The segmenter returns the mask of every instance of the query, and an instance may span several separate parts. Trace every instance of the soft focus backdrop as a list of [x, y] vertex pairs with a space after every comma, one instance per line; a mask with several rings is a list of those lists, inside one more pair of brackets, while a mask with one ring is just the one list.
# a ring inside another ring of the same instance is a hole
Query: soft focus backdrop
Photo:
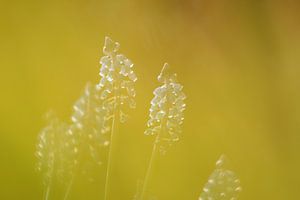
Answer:
[[[79, 97], [87, 81], [98, 82], [99, 62], [105, 35], [121, 43], [121, 51], [135, 63], [135, 70], [139, 78], [137, 85], [137, 110], [132, 112], [129, 123], [122, 129], [117, 166], [114, 170], [113, 185], [113, 196], [115, 200], [131, 200], [135, 192], [137, 182], [143, 178], [154, 138], [143, 136], [153, 89], [159, 85], [156, 78], [164, 62], [168, 62], [178, 74], [179, 81], [183, 84], [188, 97], [184, 131], [179, 142], [161, 159], [151, 183], [151, 191], [158, 200], [196, 200], [200, 193], [220, 154], [225, 153], [230, 159], [232, 168], [240, 177], [243, 188], [240, 200], [275, 200], [300, 199], [300, 159], [300, 5], [299, 1], [249, 0], [242, 1], [238, 0], [156, 0], [152, 1], [138, 0], [92, 0], [14, 1], [2, 0], [0, 10], [0, 181], [0, 199], [7, 200], [25, 199], [29, 200], [42, 199], [42, 190], [41, 178], [34, 169], [36, 160], [34, 153], [38, 132], [46, 125], [41, 116], [51, 108], [64, 120], [68, 121], [74, 101]], [[70, 199], [101, 199], [103, 189], [101, 185], [92, 188], [80, 188], [73, 192]]]

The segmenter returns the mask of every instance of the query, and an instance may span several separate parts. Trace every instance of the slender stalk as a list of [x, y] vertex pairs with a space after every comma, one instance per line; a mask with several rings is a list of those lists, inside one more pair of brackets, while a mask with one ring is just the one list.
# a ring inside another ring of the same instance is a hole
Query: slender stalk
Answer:
[[71, 189], [73, 185], [74, 179], [74, 175], [73, 175], [71, 180], [70, 183], [69, 183], [65, 194], [63, 200], [67, 200], [69, 196]]
[[115, 142], [116, 135], [118, 131], [118, 121], [119, 115], [117, 110], [116, 109], [114, 116], [112, 124], [112, 129], [111, 134], [110, 145], [108, 159], [106, 175], [105, 189], [104, 194], [104, 200], [107, 200], [109, 195], [109, 190], [111, 182], [110, 179], [112, 168], [113, 160], [113, 156], [115, 149], [114, 140]]
[[151, 155], [149, 163], [146, 174], [143, 184], [143, 188], [142, 189], [140, 198], [141, 200], [145, 199], [146, 194], [146, 190], [147, 190], [151, 174], [152, 174], [153, 165], [154, 165], [156, 157], [157, 157], [158, 150], [157, 146], [158, 147], [160, 140], [162, 134], [164, 133], [166, 126], [167, 119], [166, 118], [162, 120], [161, 124], [161, 128], [160, 132], [156, 136]]
[[49, 183], [46, 190], [44, 198], [45, 200], [49, 200], [49, 198], [51, 190], [53, 179], [53, 174], [54, 168], [53, 170], [54, 166], [54, 159], [52, 162], [50, 174], [50, 178]]
[[140, 199], [143, 200], [145, 198], [146, 190], [148, 187], [149, 179], [151, 175], [152, 171], [153, 165], [155, 161], [157, 153], [157, 145], [159, 137], [159, 135], [157, 135], [157, 136], [154, 143], [150, 159], [149, 164], [147, 169], [145, 178], [143, 183], [143, 187], [141, 193]]
[[[149, 163], [146, 174], [143, 184], [143, 186], [140, 197], [140, 200], [144, 200], [146, 196], [146, 191], [148, 187], [149, 181], [152, 171], [153, 165], [154, 165], [157, 154], [157, 147], [159, 144], [161, 137], [161, 135], [167, 131], [166, 124], [167, 126], [167, 118], [169, 115], [169, 110], [170, 106], [168, 103], [167, 106], [166, 110], [167, 110], [165, 117], [162, 119], [160, 127], [160, 130], [155, 139]], [[166, 81], [165, 84], [168, 85], [170, 81]], [[169, 98], [167, 93], [167, 102], [169, 102]]]
[[119, 127], [119, 123], [120, 119], [119, 120], [120, 115], [119, 106], [119, 90], [117, 87], [115, 90], [115, 96], [116, 98], [115, 103], [114, 110], [111, 133], [110, 142], [110, 146], [109, 150], [107, 166], [106, 177], [105, 187], [104, 196], [104, 200], [108, 200], [109, 198], [109, 191], [111, 182], [110, 178], [113, 165], [113, 156], [116, 149], [115, 148], [116, 145], [115, 144], [118, 132]]
[[49, 184], [48, 183], [47, 189], [44, 196], [45, 196], [44, 199], [47, 200], [49, 199], [49, 197], [51, 189], [51, 185]]

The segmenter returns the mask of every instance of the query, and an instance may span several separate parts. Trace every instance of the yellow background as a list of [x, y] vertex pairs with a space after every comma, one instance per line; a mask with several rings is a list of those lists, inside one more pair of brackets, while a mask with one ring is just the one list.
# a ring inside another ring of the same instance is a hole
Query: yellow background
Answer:
[[[179, 142], [171, 148], [167, 154], [161, 158], [151, 183], [151, 192], [160, 200], [196, 200], [200, 193], [220, 154], [224, 153], [230, 158], [232, 169], [239, 175], [244, 189], [240, 196], [240, 200], [289, 200], [300, 199], [300, 162], [299, 158], [300, 150], [300, 8], [299, 1], [247, 0], [198, 0], [156, 0], [150, 1], [140, 0], [102, 1], [92, 0], [14, 1], [2, 0], [0, 10], [0, 168], [0, 200], [23, 199], [29, 200], [42, 199], [43, 188], [41, 182], [41, 178], [34, 170], [36, 160], [34, 153], [38, 132], [46, 125], [41, 116], [51, 108], [64, 120], [68, 122], [74, 101], [79, 97], [87, 81], [99, 82], [99, 59], [106, 34], [121, 44], [121, 51], [135, 63], [135, 70], [139, 79], [136, 85], [137, 93], [137, 109], [130, 113], [131, 117], [126, 126], [122, 127], [119, 148], [118, 161], [114, 170], [112, 195], [115, 200], [131, 200], [136, 189], [137, 181], [143, 178], [149, 158], [153, 138], [143, 135], [147, 119], [149, 105], [153, 89], [159, 85], [156, 78], [164, 62], [168, 62], [176, 72], [187, 96], [187, 107], [183, 133]], [[100, 185], [91, 190], [73, 191], [70, 199], [100, 199], [103, 191]]]

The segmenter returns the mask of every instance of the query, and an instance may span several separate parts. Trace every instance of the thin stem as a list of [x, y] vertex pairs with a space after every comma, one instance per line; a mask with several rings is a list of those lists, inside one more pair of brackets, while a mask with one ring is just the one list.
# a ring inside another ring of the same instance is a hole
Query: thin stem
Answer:
[[112, 168], [113, 160], [113, 156], [115, 149], [114, 145], [117, 132], [118, 132], [118, 128], [119, 114], [118, 110], [116, 109], [113, 120], [112, 125], [111, 135], [110, 144], [108, 159], [106, 175], [105, 189], [104, 194], [104, 200], [106, 200], [108, 199], [110, 184], [110, 179]]
[[119, 84], [120, 83], [116, 82], [115, 97], [116, 98], [115, 101], [113, 118], [112, 125], [110, 141], [110, 145], [108, 157], [107, 167], [106, 176], [105, 187], [104, 196], [104, 200], [108, 200], [109, 195], [109, 191], [111, 182], [110, 178], [113, 164], [113, 156], [115, 151], [116, 151], [115, 147], [116, 145], [115, 144], [117, 137], [119, 127], [120, 115], [119, 100], [120, 102], [119, 95]]
[[73, 175], [71, 180], [67, 188], [64, 198], [64, 200], [68, 200], [67, 199], [70, 193], [71, 189], [73, 185], [74, 175]]
[[51, 186], [52, 185], [48, 184], [47, 188], [44, 199], [47, 200], [49, 199], [50, 192]]
[[46, 192], [44, 198], [46, 200], [50, 199], [49, 198], [52, 185], [53, 179], [52, 181], [53, 177], [53, 173], [54, 169], [53, 170], [54, 166], [54, 157], [53, 160], [51, 164], [50, 178], [49, 182], [47, 186]]
[[149, 181], [152, 171], [153, 166], [155, 162], [156, 157], [158, 152], [157, 153], [158, 148], [157, 148], [159, 144], [161, 136], [164, 132], [165, 131], [166, 123], [167, 119], [166, 118], [162, 120], [161, 125], [161, 129], [159, 133], [157, 135], [155, 139], [155, 140], [152, 151], [149, 163], [146, 174], [143, 184], [143, 186], [140, 198], [141, 200], [145, 199], [146, 191], [148, 187]]
[[148, 186], [150, 175], [151, 177], [152, 169], [157, 153], [157, 145], [159, 137], [159, 136], [158, 134], [154, 143], [150, 159], [146, 174], [143, 184], [143, 187], [141, 193], [140, 199], [143, 200], [145, 198], [146, 190]]
[[[144, 200], [146, 195], [146, 191], [148, 187], [149, 181], [152, 171], [153, 165], [155, 161], [155, 159], [157, 155], [157, 144], [158, 146], [161, 138], [161, 135], [166, 131], [167, 117], [169, 114], [169, 109], [170, 105], [167, 105], [166, 111], [167, 109], [166, 115], [167, 116], [163, 118], [160, 126], [161, 128], [155, 139], [155, 140], [152, 151], [149, 164], [147, 170], [146, 175], [144, 180], [143, 185], [142, 191], [140, 196], [140, 200]], [[170, 83], [167, 81], [164, 83], [167, 85]], [[168, 94], [167, 95], [167, 101], [169, 101]]]

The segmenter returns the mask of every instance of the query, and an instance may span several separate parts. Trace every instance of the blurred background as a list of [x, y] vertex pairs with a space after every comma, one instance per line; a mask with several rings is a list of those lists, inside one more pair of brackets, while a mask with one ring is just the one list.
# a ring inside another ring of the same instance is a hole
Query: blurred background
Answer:
[[[300, 1], [252, 0], [151, 0], [92, 0], [14, 1], [2, 0], [0, 10], [0, 147], [0, 199], [7, 200], [27, 199], [33, 200], [42, 198], [43, 189], [41, 177], [35, 170], [35, 153], [38, 132], [46, 125], [42, 115], [52, 108], [62, 120], [68, 121], [72, 110], [72, 105], [81, 94], [87, 81], [99, 82], [99, 63], [105, 36], [109, 36], [121, 44], [121, 51], [135, 63], [135, 70], [139, 79], [136, 85], [137, 91], [137, 109], [131, 112], [129, 122], [122, 128], [117, 159], [114, 170], [112, 195], [115, 200], [133, 198], [138, 181], [143, 178], [149, 158], [154, 138], [143, 135], [148, 115], [148, 111], [153, 89], [159, 85], [156, 79], [164, 62], [168, 62], [178, 74], [178, 79], [184, 86], [184, 91], [188, 97], [184, 128], [180, 141], [170, 149], [166, 155], [160, 158], [149, 187], [153, 196], [160, 200], [188, 200], [197, 199], [208, 177], [215, 167], [215, 162], [222, 153], [227, 155], [231, 163], [231, 168], [239, 175], [243, 188], [240, 200], [266, 199], [279, 200], [300, 199], [299, 187], [300, 183], [300, 43]], [[72, 191], [70, 199], [102, 199], [103, 183], [90, 188], [81, 188]], [[99, 169], [99, 174], [103, 173], [103, 169]]]

